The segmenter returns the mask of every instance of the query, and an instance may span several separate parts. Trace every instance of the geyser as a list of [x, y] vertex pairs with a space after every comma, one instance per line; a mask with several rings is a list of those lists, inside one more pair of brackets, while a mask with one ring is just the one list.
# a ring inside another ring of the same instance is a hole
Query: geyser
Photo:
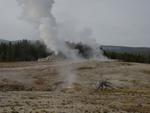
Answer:
[[18, 0], [18, 2], [22, 7], [22, 13], [21, 18], [27, 21], [33, 25], [38, 31], [40, 36], [48, 46], [50, 48], [54, 51], [58, 51], [58, 46], [55, 45], [59, 45], [60, 41], [57, 38], [57, 27], [55, 18], [52, 14], [51, 12], [53, 4], [54, 4], [54, 0]]
[[[51, 50], [55, 51], [56, 55], [59, 51], [69, 59], [74, 61], [78, 61], [80, 58], [77, 50], [71, 49], [66, 45], [66, 41], [81, 42], [85, 43], [89, 45], [93, 48], [94, 52], [92, 53], [96, 55], [92, 55], [96, 58], [98, 55], [102, 57], [102, 54], [98, 53], [100, 52], [99, 47], [91, 38], [91, 31], [88, 29], [78, 30], [72, 26], [73, 29], [67, 28], [67, 25], [57, 23], [56, 20], [51, 11], [52, 11], [54, 0], [18, 0], [19, 5], [22, 7], [22, 16], [21, 14], [22, 19], [32, 24], [39, 33], [39, 35], [44, 41]], [[74, 81], [76, 77], [75, 78], [75, 73], [71, 70], [74, 70], [73, 67], [69, 67], [72, 65], [68, 65], [60, 70], [64, 70], [60, 72], [66, 74], [67, 74], [68, 78], [67, 81], [70, 86]]]

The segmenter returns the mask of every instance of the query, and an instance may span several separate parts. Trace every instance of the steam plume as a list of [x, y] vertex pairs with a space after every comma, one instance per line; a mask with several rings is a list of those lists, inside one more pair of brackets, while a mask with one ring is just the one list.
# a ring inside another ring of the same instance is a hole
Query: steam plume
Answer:
[[[79, 53], [75, 50], [71, 50], [66, 44], [66, 41], [81, 42], [85, 43], [91, 46], [95, 52], [93, 53], [97, 53], [97, 47], [100, 47], [95, 44], [95, 41], [91, 40], [91, 36], [92, 32], [90, 29], [86, 29], [78, 30], [73, 26], [68, 27], [64, 24], [59, 24], [57, 23], [55, 18], [51, 12], [52, 12], [53, 4], [54, 4], [54, 0], [18, 0], [18, 2], [22, 8], [22, 18], [32, 24], [38, 31], [40, 36], [51, 50], [55, 51], [56, 55], [59, 52], [63, 53], [68, 59], [75, 60], [79, 59], [78, 54]], [[71, 79], [74, 79], [74, 74], [71, 74], [73, 69], [69, 67], [68, 70], [71, 81], [74, 81]], [[70, 29], [71, 28], [73, 29]], [[98, 50], [99, 52], [99, 49]]]
[[57, 40], [56, 42], [57, 34], [57, 28], [55, 18], [51, 13], [52, 7], [54, 3], [54, 0], [18, 0], [18, 2], [22, 7], [22, 17], [21, 15], [22, 19], [23, 19], [29, 22], [33, 25], [38, 29], [40, 36], [45, 42], [52, 50], [57, 51], [57, 49], [55, 45], [57, 45]]

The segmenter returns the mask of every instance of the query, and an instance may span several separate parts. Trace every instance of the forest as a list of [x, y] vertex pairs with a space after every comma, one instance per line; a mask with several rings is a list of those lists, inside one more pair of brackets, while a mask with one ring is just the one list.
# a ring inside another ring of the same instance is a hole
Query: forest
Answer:
[[37, 58], [42, 58], [47, 56], [49, 55], [49, 51], [48, 53], [47, 48], [45, 44], [44, 43], [40, 41], [36, 41], [32, 42], [27, 40], [22, 40], [18, 41], [15, 42], [11, 41], [10, 41], [6, 43], [7, 42], [1, 42], [0, 45], [0, 60], [1, 62], [18, 61], [34, 61], [39, 59]]
[[[40, 58], [42, 58], [46, 57], [52, 53], [53, 52], [48, 51], [48, 49], [46, 45], [42, 42], [37, 40], [37, 41], [24, 40], [21, 40], [17, 41], [12, 41], [4, 42], [0, 42], [0, 62], [4, 62], [19, 61], [36, 61]], [[140, 53], [122, 52], [118, 52], [102, 49], [100, 46], [100, 50], [101, 48], [105, 57], [106, 56], [111, 59], [115, 59], [127, 62], [131, 62], [146, 63], [150, 63], [150, 53], [145, 54], [138, 52]], [[92, 49], [87, 45], [85, 45], [81, 43], [76, 44], [76, 45], [72, 43], [71, 42], [69, 46], [73, 48], [78, 50], [80, 56], [86, 59], [88, 59], [91, 57]]]
[[126, 62], [130, 62], [145, 63], [150, 63], [150, 53], [148, 54], [149, 55], [140, 53], [134, 54], [136, 53], [132, 53], [122, 52], [124, 53], [120, 52], [116, 52], [104, 50], [104, 55], [111, 59], [115, 59], [120, 60]]

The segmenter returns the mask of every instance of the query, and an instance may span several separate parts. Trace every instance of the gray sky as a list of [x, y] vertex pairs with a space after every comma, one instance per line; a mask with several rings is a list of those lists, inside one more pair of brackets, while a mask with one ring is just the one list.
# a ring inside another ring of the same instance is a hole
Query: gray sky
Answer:
[[[76, 25], [80, 27], [88, 27], [92, 29], [93, 31], [93, 36], [100, 44], [115, 45], [138, 46], [146, 46], [150, 47], [150, 0], [55, 0], [56, 2], [53, 9], [53, 13], [56, 18], [58, 22], [71, 22]], [[19, 17], [21, 10], [17, 5], [16, 0], [0, 0], [0, 39], [5, 39], [12, 40], [25, 38], [32, 39], [38, 39], [38, 36], [35, 29], [29, 24], [24, 21], [20, 20], [19, 21]]]

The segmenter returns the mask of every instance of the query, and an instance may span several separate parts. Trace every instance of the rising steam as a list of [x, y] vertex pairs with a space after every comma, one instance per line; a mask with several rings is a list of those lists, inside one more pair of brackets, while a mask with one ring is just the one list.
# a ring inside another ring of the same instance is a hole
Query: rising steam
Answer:
[[[82, 42], [86, 44], [87, 44], [93, 48], [93, 54], [95, 54], [95, 59], [99, 54], [102, 58], [102, 55], [98, 53], [100, 52], [99, 47], [95, 42], [97, 41], [93, 41], [91, 37], [92, 31], [89, 29], [83, 29], [79, 30], [73, 26], [68, 27], [67, 25], [63, 24], [59, 24], [57, 23], [55, 18], [51, 12], [52, 8], [53, 8], [54, 0], [18, 0], [18, 2], [22, 8], [22, 18], [32, 24], [38, 31], [40, 36], [51, 50], [55, 51], [56, 55], [59, 52], [63, 53], [67, 58], [75, 61], [75, 60], [79, 59], [78, 52], [75, 50], [70, 49], [66, 44], [66, 41], [77, 42]], [[67, 68], [70, 75], [69, 74], [71, 81], [75, 78], [74, 75], [71, 70], [73, 70], [71, 67]]]
[[45, 42], [48, 46], [50, 48], [55, 51], [58, 51], [58, 47], [55, 45], [58, 45], [59, 42], [57, 38], [57, 27], [55, 18], [51, 13], [52, 7], [54, 3], [54, 0], [18, 0], [18, 2], [22, 7], [22, 17], [21, 15], [22, 19], [23, 19], [29, 22], [37, 28], [35, 29], [38, 29], [40, 36]]

